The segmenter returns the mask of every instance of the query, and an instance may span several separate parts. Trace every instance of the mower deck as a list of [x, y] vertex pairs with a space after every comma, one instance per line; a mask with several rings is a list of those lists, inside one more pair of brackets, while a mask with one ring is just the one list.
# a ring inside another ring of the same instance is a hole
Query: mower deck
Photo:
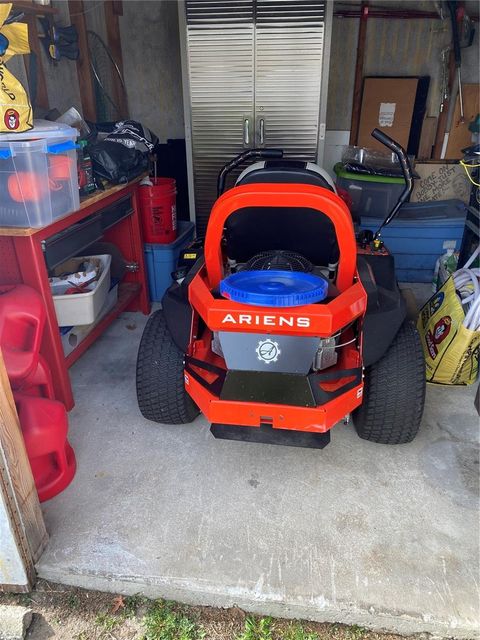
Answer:
[[330, 431], [323, 433], [318, 433], [279, 429], [275, 429], [270, 425], [265, 423], [257, 427], [247, 427], [238, 425], [220, 424], [212, 424], [210, 430], [214, 438], [266, 444], [271, 444], [298, 447], [322, 449], [330, 443]]

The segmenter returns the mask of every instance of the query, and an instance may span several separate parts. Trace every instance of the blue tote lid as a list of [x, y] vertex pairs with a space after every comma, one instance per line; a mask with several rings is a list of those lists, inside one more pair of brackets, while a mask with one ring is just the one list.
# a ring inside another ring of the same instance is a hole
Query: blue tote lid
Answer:
[[220, 282], [220, 291], [223, 296], [234, 301], [251, 305], [275, 307], [288, 307], [316, 303], [326, 298], [328, 290], [328, 282], [322, 277], [308, 273], [277, 270], [266, 270], [254, 271], [241, 271], [231, 275]]

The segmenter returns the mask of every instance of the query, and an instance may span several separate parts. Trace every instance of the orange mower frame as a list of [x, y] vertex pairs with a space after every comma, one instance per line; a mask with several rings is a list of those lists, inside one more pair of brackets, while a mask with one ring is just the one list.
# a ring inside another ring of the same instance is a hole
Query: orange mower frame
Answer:
[[[361, 328], [367, 305], [367, 296], [357, 271], [357, 247], [350, 212], [342, 200], [335, 194], [323, 188], [304, 184], [253, 184], [235, 187], [223, 194], [213, 206], [205, 238], [204, 265], [195, 275], [189, 285], [188, 296], [193, 311], [190, 342], [185, 358], [185, 389], [208, 420], [214, 424], [256, 427], [267, 425], [275, 429], [325, 433], [362, 403], [363, 390], [362, 337]], [[229, 215], [250, 207], [287, 208], [298, 207], [317, 211], [330, 219], [335, 230], [339, 251], [339, 260], [335, 284], [340, 293], [329, 302], [292, 307], [275, 308], [247, 305], [221, 298], [214, 294], [223, 278], [226, 259], [222, 245], [224, 227]], [[327, 338], [346, 330], [350, 343], [342, 347], [337, 364], [324, 373], [316, 372], [307, 376], [316, 406], [305, 406], [226, 399], [222, 398], [222, 385], [228, 370], [224, 360], [211, 349], [212, 335], [218, 331]], [[205, 325], [206, 329], [199, 333], [199, 328]]]

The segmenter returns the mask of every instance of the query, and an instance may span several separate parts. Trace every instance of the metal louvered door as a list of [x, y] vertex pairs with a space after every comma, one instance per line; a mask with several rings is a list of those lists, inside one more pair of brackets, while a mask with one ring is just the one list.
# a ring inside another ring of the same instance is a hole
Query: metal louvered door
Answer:
[[[305, 160], [316, 161], [320, 126], [319, 122], [322, 81], [322, 68], [324, 45], [326, 1], [322, 0], [256, 0], [255, 56], [255, 97], [256, 145], [283, 149], [287, 158], [293, 156]], [[321, 135], [325, 136], [323, 125]]]
[[254, 43], [253, 0], [186, 0], [187, 51], [191, 118], [192, 156], [197, 234], [203, 234], [216, 194], [217, 174], [224, 164], [253, 144], [254, 138]]
[[188, 86], [184, 93], [186, 109], [187, 137], [191, 135], [190, 181], [194, 194], [190, 201], [197, 223], [197, 233], [203, 234], [216, 194], [217, 175], [222, 166], [247, 147], [283, 148], [286, 156], [316, 161], [319, 142], [324, 136], [328, 66], [325, 54], [326, 12], [332, 12], [326, 0], [185, 0], [180, 10], [180, 23], [184, 39], [183, 64]]

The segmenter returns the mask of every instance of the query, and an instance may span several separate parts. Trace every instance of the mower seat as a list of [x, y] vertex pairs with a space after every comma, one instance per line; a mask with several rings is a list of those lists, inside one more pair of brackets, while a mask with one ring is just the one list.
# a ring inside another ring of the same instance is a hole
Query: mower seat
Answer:
[[325, 170], [313, 163], [296, 160], [283, 160], [265, 161], [255, 163], [245, 169], [240, 175], [236, 182], [236, 186], [248, 184], [259, 183], [308, 184], [325, 188], [336, 193], [334, 182]]
[[[302, 208], [249, 207], [234, 213], [228, 218], [225, 228], [226, 249], [228, 257], [240, 263], [245, 263], [255, 255], [265, 251], [277, 250], [292, 251], [300, 254], [315, 265], [324, 266], [337, 263], [339, 257], [337, 240], [333, 224], [328, 217], [314, 210]], [[238, 178], [236, 186], [259, 183], [306, 184], [317, 186], [335, 193], [335, 188], [332, 180], [321, 168], [314, 164], [300, 161], [283, 160], [256, 163], [246, 169]]]

